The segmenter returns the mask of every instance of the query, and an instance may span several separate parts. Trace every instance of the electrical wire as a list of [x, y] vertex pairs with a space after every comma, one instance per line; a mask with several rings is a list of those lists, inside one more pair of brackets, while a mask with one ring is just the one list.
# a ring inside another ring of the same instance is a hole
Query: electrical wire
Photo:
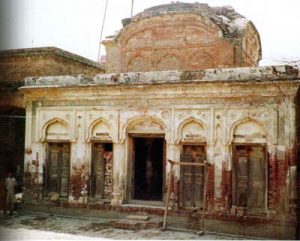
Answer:
[[101, 45], [103, 34], [104, 27], [106, 18], [108, 4], [108, 0], [106, 0], [104, 12], [102, 23], [102, 26], [100, 34], [100, 40], [98, 54], [98, 62], [100, 65], [101, 55]]

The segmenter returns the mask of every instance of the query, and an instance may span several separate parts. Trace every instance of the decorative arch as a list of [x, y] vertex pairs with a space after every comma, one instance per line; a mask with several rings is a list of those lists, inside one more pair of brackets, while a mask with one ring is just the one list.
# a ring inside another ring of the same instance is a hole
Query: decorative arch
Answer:
[[180, 124], [177, 131], [177, 138], [176, 143], [185, 142], [207, 142], [208, 137], [207, 132], [207, 128], [206, 124], [202, 121], [193, 117], [189, 117]]
[[88, 135], [86, 139], [87, 141], [96, 140], [112, 140], [112, 130], [111, 126], [107, 120], [101, 117], [92, 122], [89, 127], [88, 130]]
[[176, 55], [172, 54], [167, 54], [160, 58], [156, 65], [156, 70], [160, 71], [161, 70], [176, 70], [181, 69], [181, 64], [179, 59]]
[[70, 134], [69, 125], [65, 120], [58, 118], [53, 118], [45, 123], [42, 128], [42, 141], [48, 140], [49, 139], [51, 140], [56, 139], [60, 139], [69, 140], [70, 138]]
[[249, 143], [267, 143], [269, 135], [267, 130], [263, 124], [256, 120], [248, 117], [241, 120], [236, 121], [232, 126], [230, 130], [230, 139], [228, 144], [233, 143], [231, 142], [240, 143], [246, 142]]
[[189, 65], [192, 70], [203, 69], [207, 69], [212, 68], [214, 67], [214, 63], [213, 59], [211, 55], [207, 53], [202, 51], [203, 52], [198, 52], [193, 54], [189, 59]]
[[152, 116], [135, 116], [127, 121], [125, 125], [123, 127], [122, 132], [123, 134], [120, 141], [124, 141], [126, 137], [126, 134], [131, 133], [135, 133], [148, 134], [146, 133], [153, 134], [165, 134], [166, 132], [166, 126], [162, 120], [156, 117]]
[[127, 67], [127, 71], [130, 72], [141, 72], [146, 71], [149, 66], [150, 62], [144, 57], [139, 55], [134, 57], [130, 60], [129, 61]]

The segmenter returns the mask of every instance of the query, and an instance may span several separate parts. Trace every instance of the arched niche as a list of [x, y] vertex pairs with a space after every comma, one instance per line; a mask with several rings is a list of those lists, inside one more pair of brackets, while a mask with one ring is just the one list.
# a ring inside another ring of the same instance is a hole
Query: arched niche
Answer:
[[174, 70], [181, 69], [181, 65], [178, 57], [172, 54], [168, 54], [164, 56], [158, 61], [156, 68], [156, 70], [160, 71], [161, 70]]
[[139, 116], [129, 119], [125, 124], [122, 129], [122, 134], [121, 141], [125, 140], [127, 134], [155, 134], [162, 135], [166, 134], [165, 130], [166, 126], [163, 122], [163, 121], [155, 117], [147, 116]]
[[237, 143], [266, 143], [267, 141], [267, 134], [263, 126], [255, 121], [250, 119], [247, 119], [237, 123], [234, 127], [232, 133], [232, 142]]
[[137, 57], [132, 58], [129, 62], [127, 66], [127, 71], [130, 72], [141, 72], [146, 71], [149, 66], [150, 63], [149, 62], [145, 57], [139, 56], [135, 56]]
[[46, 141], [65, 140], [70, 140], [70, 135], [69, 126], [67, 122], [61, 119], [57, 118], [56, 118], [49, 121], [45, 124], [43, 128], [43, 132], [42, 141]]
[[201, 121], [194, 118], [190, 118], [181, 123], [181, 124], [178, 129], [178, 136], [177, 143], [202, 143], [207, 142], [207, 133], [206, 129], [205, 124], [201, 122]]
[[95, 141], [99, 140], [104, 141], [112, 141], [112, 132], [111, 125], [105, 120], [101, 118], [100, 118], [91, 123], [90, 127], [89, 128], [89, 134], [87, 140], [88, 141]]
[[192, 70], [202, 69], [206, 69], [213, 68], [214, 66], [213, 58], [207, 53], [203, 52], [200, 52], [196, 53], [190, 57], [189, 65]]

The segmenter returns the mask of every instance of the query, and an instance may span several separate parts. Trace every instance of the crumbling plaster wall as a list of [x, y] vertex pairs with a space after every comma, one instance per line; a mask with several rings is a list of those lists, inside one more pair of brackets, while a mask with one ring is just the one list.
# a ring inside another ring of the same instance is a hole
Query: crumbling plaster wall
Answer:
[[169, 70], [193, 70], [240, 66], [256, 66], [261, 54], [259, 36], [253, 25], [249, 23], [244, 35], [242, 39], [236, 38], [224, 37], [222, 31], [212, 22], [208, 18], [192, 13], [187, 13], [183, 14], [177, 13], [167, 15], [155, 16], [135, 21], [124, 27], [115, 39], [107, 40], [103, 42], [106, 47], [107, 53], [107, 61], [106, 72], [111, 73], [142, 71]]
[[[293, 103], [295, 88], [292, 84], [281, 82], [271, 84], [267, 83], [222, 83], [178, 84], [127, 86], [105, 86], [97, 88], [86, 87], [52, 89], [46, 96], [43, 89], [37, 91], [30, 97], [26, 97], [28, 101], [26, 129], [26, 143], [25, 166], [31, 166], [30, 172], [35, 169], [32, 161], [38, 158], [40, 163], [36, 183], [42, 186], [43, 180], [43, 165], [46, 159], [45, 149], [47, 141], [67, 141], [71, 143], [71, 177], [75, 169], [85, 166], [86, 176], [89, 172], [91, 159], [91, 145], [93, 129], [98, 123], [106, 123], [99, 133], [113, 143], [113, 194], [112, 205], [118, 205], [131, 199], [128, 195], [130, 190], [128, 169], [130, 161], [128, 142], [128, 134], [133, 133], [164, 133], [167, 146], [166, 154], [168, 159], [180, 160], [181, 143], [197, 142], [206, 143], [207, 147], [207, 161], [213, 165], [213, 170], [210, 177], [214, 180], [210, 185], [213, 204], [211, 208], [217, 210], [223, 210], [228, 207], [231, 193], [221, 191], [230, 189], [231, 181], [223, 183], [224, 177], [230, 180], [230, 172], [232, 168], [232, 147], [234, 130], [245, 123], [249, 124], [255, 133], [263, 130], [265, 137], [257, 139], [257, 135], [240, 137], [237, 141], [241, 143], [261, 143], [266, 144], [269, 158], [268, 163], [268, 180], [267, 205], [268, 209], [278, 212], [292, 210], [287, 193], [288, 189], [292, 190], [290, 185], [295, 177], [287, 174], [288, 169], [295, 165], [295, 121], [295, 111]], [[47, 134], [47, 128], [54, 122], [61, 122], [69, 133], [63, 135], [57, 133], [52, 136]], [[194, 131], [194, 125], [202, 126], [201, 131], [194, 136], [188, 136], [189, 130]], [[175, 171], [175, 180], [179, 180], [180, 176], [178, 167]], [[78, 202], [75, 198], [71, 194], [68, 200]], [[170, 171], [167, 164], [165, 176]]]

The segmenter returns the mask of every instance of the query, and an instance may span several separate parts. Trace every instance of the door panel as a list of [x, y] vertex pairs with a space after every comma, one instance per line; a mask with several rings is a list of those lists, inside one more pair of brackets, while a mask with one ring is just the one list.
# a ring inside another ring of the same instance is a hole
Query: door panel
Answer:
[[242, 207], [247, 207], [248, 211], [259, 212], [264, 211], [265, 207], [265, 199], [266, 177], [265, 172], [266, 168], [265, 155], [265, 147], [258, 145], [245, 145], [241, 146], [235, 146], [235, 161], [236, 189], [236, 202], [237, 206]]
[[47, 169], [46, 170], [47, 175], [46, 188], [48, 193], [57, 192], [61, 196], [68, 196], [69, 184], [69, 170], [70, 166], [69, 162], [70, 156], [70, 145], [67, 143], [48, 143], [48, 159], [46, 165]]
[[94, 152], [92, 164], [92, 175], [93, 189], [93, 193], [94, 197], [102, 199], [104, 198], [104, 178], [105, 168], [104, 153], [105, 149], [104, 148], [104, 144], [100, 143], [95, 143], [94, 146]]
[[249, 185], [248, 206], [249, 209], [253, 209], [254, 210], [259, 209], [263, 209], [265, 205], [265, 170], [264, 166], [265, 160], [265, 154], [263, 148], [264, 147], [252, 147], [252, 149], [250, 153], [250, 164]]
[[[203, 195], [204, 175], [203, 176], [204, 170], [202, 167], [184, 166], [180, 166], [180, 173], [181, 176], [180, 181], [180, 205], [184, 207], [201, 207], [203, 203]], [[202, 163], [205, 158], [205, 150], [204, 146], [200, 146], [184, 145], [181, 156], [181, 161], [183, 162], [198, 163]]]

